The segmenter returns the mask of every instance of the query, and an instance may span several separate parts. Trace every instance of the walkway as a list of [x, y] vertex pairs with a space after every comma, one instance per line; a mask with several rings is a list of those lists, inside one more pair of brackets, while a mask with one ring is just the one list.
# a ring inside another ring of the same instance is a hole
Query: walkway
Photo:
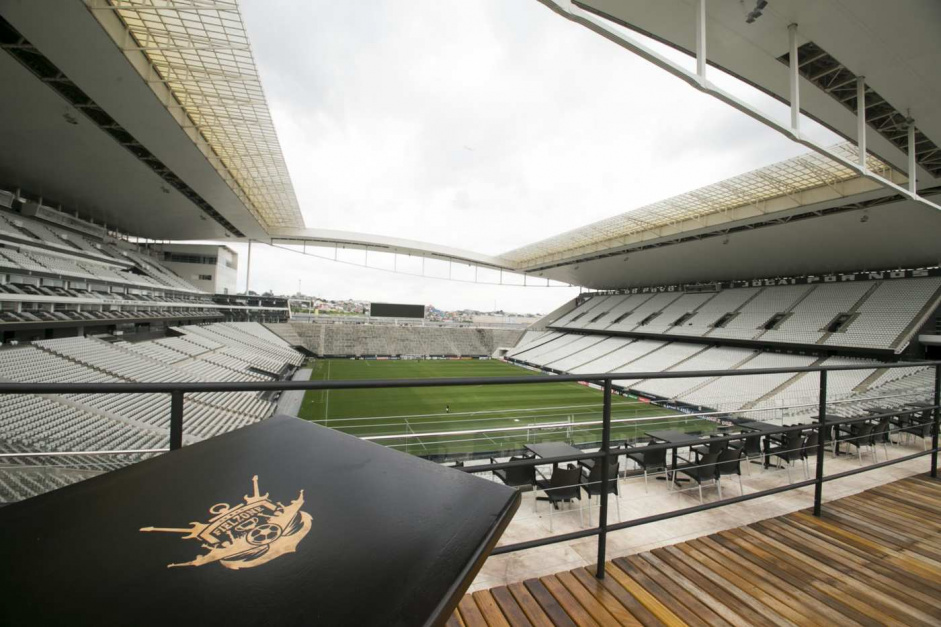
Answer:
[[728, 625], [879, 624], [935, 625], [941, 623], [941, 482], [920, 474], [824, 504], [821, 519], [804, 510], [608, 562], [604, 581], [595, 579], [591, 568], [579, 568], [465, 595], [448, 625]]

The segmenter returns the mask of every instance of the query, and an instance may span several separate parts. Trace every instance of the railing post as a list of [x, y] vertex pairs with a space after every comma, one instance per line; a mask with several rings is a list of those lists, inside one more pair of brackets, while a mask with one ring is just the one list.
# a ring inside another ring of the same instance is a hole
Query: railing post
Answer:
[[602, 463], [601, 481], [602, 487], [600, 494], [600, 503], [597, 568], [596, 577], [600, 579], [604, 579], [605, 569], [606, 541], [608, 510], [608, 498], [610, 463], [608, 455], [610, 450], [611, 409], [612, 379], [604, 379], [603, 411], [603, 421], [601, 450], [605, 453], [604, 457], [596, 459], [596, 463]]
[[932, 478], [937, 478], [938, 474], [938, 460], [939, 428], [941, 428], [941, 409], [937, 406], [941, 405], [941, 366], [935, 366], [934, 405], [935, 404], [932, 433], [932, 447], [934, 450], [931, 457], [931, 470], [930, 474]]
[[818, 430], [818, 436], [816, 460], [816, 476], [813, 515], [819, 517], [821, 514], [825, 445], [826, 413], [827, 383], [827, 371], [821, 370], [820, 374], [819, 385]]
[[170, 451], [182, 448], [184, 402], [184, 394], [181, 390], [176, 390], [171, 393], [170, 441]]

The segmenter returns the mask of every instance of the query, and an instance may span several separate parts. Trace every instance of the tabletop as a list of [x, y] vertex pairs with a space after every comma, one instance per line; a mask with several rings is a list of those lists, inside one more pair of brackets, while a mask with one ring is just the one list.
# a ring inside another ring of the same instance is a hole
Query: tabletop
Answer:
[[537, 457], [544, 458], [549, 458], [576, 455], [583, 453], [583, 451], [565, 442], [544, 442], [542, 443], [525, 444], [525, 448], [534, 453]]
[[443, 623], [452, 612], [514, 514], [520, 500], [517, 490], [295, 418], [280, 416], [0, 509], [0, 624], [139, 625], [195, 624], [244, 625], [415, 625]]
[[646, 432], [647, 436], [667, 443], [684, 444], [695, 442], [703, 441], [704, 439], [701, 435], [688, 433], [675, 430], [657, 430], [655, 431]]

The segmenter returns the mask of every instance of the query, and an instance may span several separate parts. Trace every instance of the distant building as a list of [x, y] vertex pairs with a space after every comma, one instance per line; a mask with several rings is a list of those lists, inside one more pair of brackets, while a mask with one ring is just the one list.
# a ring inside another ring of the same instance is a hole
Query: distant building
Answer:
[[206, 245], [170, 244], [160, 246], [157, 250], [158, 257], [163, 264], [171, 269], [188, 282], [200, 289], [213, 294], [237, 294], [238, 253], [224, 245]]

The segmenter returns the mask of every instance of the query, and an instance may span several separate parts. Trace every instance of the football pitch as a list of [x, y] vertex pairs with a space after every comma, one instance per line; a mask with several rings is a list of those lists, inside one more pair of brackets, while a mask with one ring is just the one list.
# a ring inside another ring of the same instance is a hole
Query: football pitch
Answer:
[[[598, 442], [601, 438], [601, 425], [586, 424], [601, 420], [603, 393], [573, 381], [547, 384], [510, 384], [506, 385], [307, 391], [301, 407], [300, 417], [361, 437], [384, 436], [377, 442], [418, 455], [460, 455], [517, 450], [528, 442], [563, 441], [574, 443]], [[528, 376], [538, 373], [496, 360], [341, 360], [314, 361], [311, 380], [348, 380]], [[676, 412], [614, 394], [612, 401], [612, 419], [612, 441], [641, 439], [651, 429], [673, 429], [712, 432], [715, 424], [701, 419], [678, 416]]]

